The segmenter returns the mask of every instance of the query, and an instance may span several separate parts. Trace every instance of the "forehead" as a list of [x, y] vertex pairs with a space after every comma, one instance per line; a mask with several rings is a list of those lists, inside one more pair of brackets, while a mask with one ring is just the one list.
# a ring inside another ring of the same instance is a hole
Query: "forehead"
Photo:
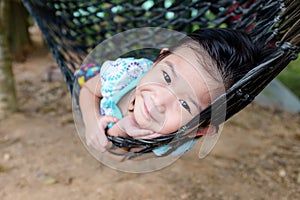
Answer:
[[185, 44], [177, 48], [173, 51], [171, 53], [177, 57], [177, 61], [187, 62], [185, 63], [187, 63], [197, 71], [206, 69], [207, 71], [207, 67], [205, 66], [211, 65], [209, 66], [213, 65], [213, 61], [211, 57], [205, 49], [203, 48], [198, 44], [198, 46], [195, 42], [191, 42], [187, 44]]
[[[187, 83], [191, 89], [201, 105], [205, 106], [210, 104], [212, 100], [219, 94], [219, 92], [215, 92], [221, 88], [217, 78], [212, 76], [210, 72], [207, 72], [209, 68], [214, 65], [213, 61], [206, 51], [200, 47], [196, 47], [199, 48], [195, 50], [188, 46], [184, 46], [179, 48], [174, 51], [168, 56], [161, 61], [162, 65], [168, 62], [173, 66], [175, 72], [179, 75], [181, 81]], [[189, 89], [185, 91], [190, 91]]]
[[185, 44], [171, 53], [177, 56], [178, 56], [179, 60], [181, 60], [188, 63], [189, 67], [187, 65], [187, 72], [189, 69], [191, 73], [196, 71], [201, 77], [207, 86], [209, 91], [212, 95], [212, 99], [214, 99], [219, 95], [225, 92], [225, 89], [222, 76], [217, 66], [217, 63], [202, 46], [197, 43], [198, 42], [192, 41], [194, 42], [191, 42], [186, 45]]
[[176, 79], [172, 82], [175, 92], [180, 96], [186, 96], [187, 94], [193, 97], [197, 100], [199, 105], [202, 107], [209, 103], [210, 95], [207, 95], [209, 90], [205, 82], [205, 71], [203, 71], [203, 67], [199, 65], [198, 59], [193, 51], [187, 48], [174, 52], [161, 61], [162, 67], [170, 69], [176, 74]]
[[182, 78], [201, 80], [208, 82], [210, 81], [211, 76], [208, 72], [207, 68], [212, 65], [212, 60], [211, 58], [205, 50], [200, 47], [196, 47], [199, 49], [194, 49], [188, 46], [183, 46], [179, 48], [178, 48], [171, 52], [171, 54], [161, 61], [165, 62], [169, 62], [173, 64], [174, 70], [178, 72], [178, 74], [182, 76]]

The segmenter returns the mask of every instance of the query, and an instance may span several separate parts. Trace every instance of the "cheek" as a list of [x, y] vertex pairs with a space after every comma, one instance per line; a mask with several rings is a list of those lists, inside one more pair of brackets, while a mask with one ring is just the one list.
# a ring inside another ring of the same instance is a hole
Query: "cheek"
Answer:
[[146, 73], [144, 76], [143, 76], [139, 82], [141, 83], [145, 83], [150, 81], [152, 76], [151, 77], [151, 72]]
[[162, 80], [162, 75], [160, 76], [161, 73], [159, 69], [157, 68], [153, 68], [143, 76], [139, 82], [138, 85], [141, 85], [149, 83], [153, 83], [155, 82], [160, 83]]
[[143, 120], [141, 107], [142, 103], [141, 99], [139, 95], [136, 95], [135, 101], [134, 110], [133, 112], [136, 119], [137, 123], [141, 125], [142, 122], [143, 126], [145, 122]]
[[160, 133], [164, 134], [168, 134], [172, 133], [176, 131], [183, 125], [185, 120], [182, 111], [177, 109], [178, 110], [169, 111], [165, 116], [165, 120], [161, 128]]

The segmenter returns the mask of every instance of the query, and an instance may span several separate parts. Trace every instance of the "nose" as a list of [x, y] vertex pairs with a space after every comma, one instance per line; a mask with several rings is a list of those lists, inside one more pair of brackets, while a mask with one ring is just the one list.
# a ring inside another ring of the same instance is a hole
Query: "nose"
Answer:
[[164, 113], [169, 106], [172, 105], [172, 101], [173, 102], [177, 99], [176, 96], [169, 88], [161, 86], [158, 86], [152, 96], [152, 99], [157, 109], [160, 113]]

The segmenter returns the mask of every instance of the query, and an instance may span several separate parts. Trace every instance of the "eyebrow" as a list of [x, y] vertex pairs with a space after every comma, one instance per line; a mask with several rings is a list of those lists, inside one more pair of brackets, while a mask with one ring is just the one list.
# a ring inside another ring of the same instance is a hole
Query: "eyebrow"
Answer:
[[[169, 67], [172, 73], [175, 78], [178, 78], [178, 75], [175, 69], [174, 68], [173, 63], [169, 62], [170, 61], [166, 61], [164, 62], [168, 65], [165, 66]], [[189, 102], [190, 101], [193, 103], [195, 107], [199, 109], [199, 113], [201, 111], [201, 107], [198, 102], [195, 101], [191, 96], [192, 95], [188, 95]]]
[[164, 62], [168, 65], [165, 65], [170, 68], [172, 72], [173, 76], [176, 76], [174, 77], [178, 78], [178, 76], [174, 68], [173, 63], [169, 62], [170, 61], [166, 61]]

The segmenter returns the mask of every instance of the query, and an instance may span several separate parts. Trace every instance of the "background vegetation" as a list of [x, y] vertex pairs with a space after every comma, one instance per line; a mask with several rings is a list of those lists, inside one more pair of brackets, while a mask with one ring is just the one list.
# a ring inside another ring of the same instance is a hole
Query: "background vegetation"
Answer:
[[294, 93], [300, 98], [300, 55], [299, 55], [297, 60], [292, 62], [279, 74], [278, 79]]

